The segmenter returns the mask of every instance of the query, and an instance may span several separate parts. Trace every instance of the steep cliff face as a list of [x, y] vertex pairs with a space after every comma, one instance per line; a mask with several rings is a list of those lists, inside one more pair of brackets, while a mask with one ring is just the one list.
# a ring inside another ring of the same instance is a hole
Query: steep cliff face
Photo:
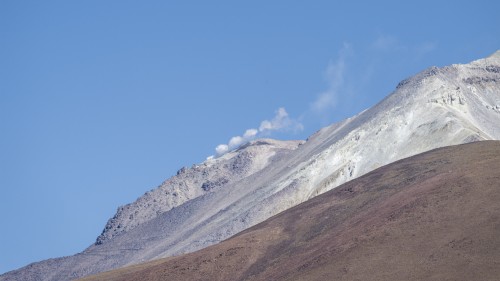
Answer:
[[58, 280], [78, 277], [148, 260], [194, 251], [219, 242], [278, 213], [386, 164], [435, 148], [474, 141], [500, 138], [500, 51], [490, 57], [462, 65], [454, 65], [441, 68], [433, 67], [401, 82], [393, 93], [373, 107], [343, 121], [322, 129], [310, 137], [305, 143], [268, 140], [259, 140], [221, 157], [181, 171], [158, 188], [145, 194], [135, 202], [120, 208], [114, 218], [109, 221], [96, 244], [75, 256], [37, 263], [1, 276], [0, 281], [15, 278], [26, 280]]

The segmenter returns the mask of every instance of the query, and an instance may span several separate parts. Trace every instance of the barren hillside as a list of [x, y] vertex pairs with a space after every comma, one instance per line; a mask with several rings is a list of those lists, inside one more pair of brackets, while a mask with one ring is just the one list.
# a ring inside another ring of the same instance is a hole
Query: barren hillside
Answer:
[[82, 279], [87, 281], [98, 280], [301, 280], [497, 280], [500, 275], [500, 180], [500, 141], [484, 141], [443, 148], [408, 158], [383, 167], [277, 215], [221, 243], [190, 254], [158, 260]]

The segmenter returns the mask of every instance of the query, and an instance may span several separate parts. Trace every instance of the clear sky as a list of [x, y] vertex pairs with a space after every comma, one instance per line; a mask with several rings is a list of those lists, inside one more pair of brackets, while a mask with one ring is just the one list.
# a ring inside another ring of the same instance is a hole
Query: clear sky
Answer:
[[286, 139], [303, 139], [322, 127], [353, 115], [379, 101], [393, 90], [399, 81], [428, 67], [467, 62], [487, 56], [500, 48], [500, 1], [181, 1], [32, 1], [2, 0], [0, 7], [0, 273], [43, 259], [74, 254], [92, 244], [118, 206], [131, 202], [175, 173], [179, 168], [204, 161], [221, 144], [228, 144], [231, 137], [243, 135], [247, 129], [261, 129], [256, 136]]

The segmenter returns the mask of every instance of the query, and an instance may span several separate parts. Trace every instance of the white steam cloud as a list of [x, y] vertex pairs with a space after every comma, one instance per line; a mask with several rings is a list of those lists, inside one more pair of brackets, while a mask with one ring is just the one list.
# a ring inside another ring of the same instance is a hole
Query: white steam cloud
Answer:
[[[215, 149], [216, 153], [216, 157], [221, 156], [228, 152], [233, 150], [250, 141], [258, 137], [268, 135], [274, 131], [286, 131], [290, 130], [295, 131], [299, 131], [303, 129], [303, 125], [299, 121], [292, 119], [284, 108], [280, 108], [275, 112], [275, 116], [270, 120], [266, 120], [262, 121], [258, 129], [252, 128], [246, 130], [242, 136], [235, 136], [231, 138], [227, 144], [222, 144], [218, 145]], [[207, 158], [210, 159], [215, 156], [211, 156]]]
[[[309, 111], [319, 115], [323, 115], [337, 106], [338, 99], [344, 87], [344, 77], [346, 70], [346, 60], [352, 53], [352, 49], [349, 44], [345, 43], [339, 52], [337, 60], [329, 63], [325, 73], [325, 79], [327, 83], [327, 87], [325, 91], [321, 92], [309, 106]], [[303, 130], [303, 125], [296, 119], [291, 118], [285, 109], [282, 107], [275, 111], [275, 116], [269, 120], [263, 120], [258, 128], [252, 128], [248, 129], [240, 136], [235, 136], [230, 139], [227, 144], [220, 144], [215, 149], [216, 154], [207, 158], [208, 159], [219, 157], [243, 145], [256, 138], [270, 135], [276, 131], [293, 131], [295, 132]], [[379, 48], [387, 48], [396, 43], [390, 38], [381, 38], [375, 45]], [[302, 114], [299, 120], [303, 119], [304, 114]]]
[[262, 121], [259, 128], [259, 132], [264, 134], [273, 131], [284, 130], [288, 130], [299, 131], [303, 129], [303, 125], [295, 119], [290, 118], [288, 114], [284, 108], [279, 108], [275, 113], [275, 117], [271, 120], [266, 120]]
[[322, 114], [329, 110], [333, 109], [337, 104], [337, 100], [342, 86], [344, 82], [344, 76], [346, 65], [345, 61], [347, 57], [351, 52], [351, 46], [345, 42], [343, 48], [340, 50], [338, 58], [336, 62], [330, 62], [327, 68], [325, 75], [325, 79], [328, 84], [328, 88], [323, 92], [318, 95], [315, 101], [311, 103], [310, 107], [313, 112], [318, 114]]
[[250, 129], [246, 130], [246, 131], [243, 136], [244, 139], [249, 139], [253, 138], [258, 134], [258, 130], [256, 129]]
[[234, 148], [240, 146], [246, 140], [243, 137], [239, 136], [235, 136], [230, 139], [228, 146], [232, 148]]
[[215, 148], [217, 154], [220, 155], [225, 154], [229, 149], [228, 145], [224, 144], [221, 144], [217, 146], [216, 149]]

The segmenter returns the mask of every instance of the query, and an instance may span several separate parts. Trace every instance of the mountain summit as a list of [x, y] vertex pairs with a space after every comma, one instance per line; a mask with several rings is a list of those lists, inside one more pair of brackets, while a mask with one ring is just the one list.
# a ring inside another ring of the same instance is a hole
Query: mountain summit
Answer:
[[219, 242], [298, 204], [389, 163], [439, 147], [484, 140], [500, 139], [500, 57], [498, 51], [492, 56], [466, 64], [458, 64], [440, 68], [432, 67], [399, 83], [393, 93], [373, 107], [343, 121], [324, 128], [314, 134], [305, 142], [282, 142], [271, 140], [257, 140], [218, 159], [206, 161], [189, 169], [181, 169], [178, 174], [157, 188], [145, 194], [135, 202], [119, 208], [117, 213], [108, 223], [96, 243], [77, 255], [39, 262], [0, 276], [0, 280], [58, 280], [75, 278], [149, 260], [191, 252]]

